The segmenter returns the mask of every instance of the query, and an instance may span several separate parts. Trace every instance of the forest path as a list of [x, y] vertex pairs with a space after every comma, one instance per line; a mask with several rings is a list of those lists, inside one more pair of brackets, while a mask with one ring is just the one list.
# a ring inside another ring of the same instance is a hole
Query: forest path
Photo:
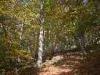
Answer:
[[51, 60], [47, 60], [43, 65], [43, 67], [39, 75], [74, 75], [73, 71], [73, 67], [78, 64], [79, 64], [82, 59], [83, 59], [82, 54], [81, 52], [70, 52], [60, 55], [54, 56]]
[[39, 75], [74, 75], [72, 74], [71, 73], [71, 69], [67, 68], [55, 67], [57, 66], [52, 65], [48, 67], [47, 67], [42, 70], [42, 73], [41, 71]]

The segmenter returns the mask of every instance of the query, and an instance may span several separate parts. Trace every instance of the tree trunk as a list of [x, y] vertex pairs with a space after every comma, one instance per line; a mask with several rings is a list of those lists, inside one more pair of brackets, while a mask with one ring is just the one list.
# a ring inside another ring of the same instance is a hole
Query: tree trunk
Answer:
[[81, 35], [79, 39], [80, 39], [79, 43], [80, 41], [80, 46], [82, 51], [83, 51], [84, 54], [86, 54], [85, 45], [85, 37], [83, 33], [82, 36]]
[[83, 33], [79, 33], [79, 35], [78, 33], [76, 37], [75, 35], [75, 40], [77, 48], [81, 50], [84, 54], [86, 54], [85, 45], [85, 37]]
[[86, 6], [88, 2], [88, 0], [83, 0], [83, 5]]
[[40, 7], [41, 5], [40, 12], [40, 29], [39, 40], [39, 44], [38, 53], [38, 57], [37, 64], [38, 68], [41, 68], [42, 67], [42, 63], [43, 59], [42, 61], [43, 52], [43, 48], [44, 36], [44, 31], [43, 27], [44, 21], [44, 13], [43, 9], [44, 5], [44, 1], [42, 0], [41, 0], [41, 4]]
[[19, 34], [20, 44], [20, 48], [22, 48], [22, 41], [23, 29], [23, 23], [19, 24], [20, 31]]
[[23, 28], [23, 24], [24, 23], [20, 24], [20, 30], [19, 37], [20, 35], [20, 40], [22, 40]]

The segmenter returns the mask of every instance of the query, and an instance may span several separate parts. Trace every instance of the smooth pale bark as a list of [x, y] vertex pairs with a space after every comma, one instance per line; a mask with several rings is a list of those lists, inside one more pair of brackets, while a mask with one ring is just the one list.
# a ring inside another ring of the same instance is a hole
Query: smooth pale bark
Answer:
[[18, 32], [19, 40], [19, 44], [20, 48], [22, 48], [21, 41], [22, 41], [23, 29], [23, 23], [21, 23], [19, 22], [16, 26], [17, 30], [16, 28], [15, 32]]
[[20, 75], [18, 73], [18, 69], [16, 67], [15, 70], [15, 74], [18, 75]]
[[20, 24], [16, 25], [17, 29], [18, 29], [19, 39], [22, 40], [22, 36], [23, 28], [23, 23], [18, 23]]
[[88, 2], [88, 0], [83, 0], [84, 7], [85, 6], [86, 6]]
[[38, 57], [37, 66], [40, 67], [41, 67], [42, 62], [43, 50], [43, 44], [44, 38], [43, 31], [43, 27], [41, 25], [40, 31], [39, 40], [39, 44]]
[[44, 31], [43, 27], [44, 21], [44, 11], [43, 13], [44, 2], [45, 1], [41, 0], [41, 4], [40, 7], [41, 5], [40, 10], [40, 29], [39, 40], [39, 44], [38, 53], [38, 57], [37, 64], [38, 68], [41, 68], [42, 66], [42, 62], [43, 62], [42, 58], [43, 54], [43, 48], [44, 36]]
[[24, 23], [20, 24], [20, 30], [19, 37], [20, 35], [20, 40], [22, 40], [22, 36], [23, 30], [23, 24]]
[[22, 41], [23, 29], [23, 23], [19, 24], [19, 30], [20, 28], [19, 35], [20, 42], [20, 46], [22, 49], [21, 41]]

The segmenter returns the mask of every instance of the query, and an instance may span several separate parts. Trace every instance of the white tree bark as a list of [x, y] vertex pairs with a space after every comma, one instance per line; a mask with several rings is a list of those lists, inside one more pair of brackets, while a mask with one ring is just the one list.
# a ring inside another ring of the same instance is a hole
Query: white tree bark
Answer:
[[19, 37], [20, 35], [20, 40], [22, 40], [22, 36], [23, 30], [23, 24], [24, 23], [20, 24], [20, 30]]
[[38, 57], [37, 64], [38, 68], [41, 68], [42, 66], [42, 60], [43, 52], [43, 48], [44, 36], [44, 31], [43, 27], [44, 21], [44, 11], [43, 13], [44, 2], [45, 1], [41, 0], [41, 4], [39, 5], [41, 5], [40, 10], [40, 29], [39, 40], [39, 44], [38, 53]]
[[18, 31], [19, 38], [20, 44], [19, 42], [20, 46], [21, 47], [22, 47], [21, 44], [23, 32], [23, 25], [24, 27], [23, 23], [18, 23], [20, 24], [16, 25], [17, 29], [16, 31]]
[[84, 7], [85, 6], [86, 6], [88, 2], [88, 0], [83, 0]]

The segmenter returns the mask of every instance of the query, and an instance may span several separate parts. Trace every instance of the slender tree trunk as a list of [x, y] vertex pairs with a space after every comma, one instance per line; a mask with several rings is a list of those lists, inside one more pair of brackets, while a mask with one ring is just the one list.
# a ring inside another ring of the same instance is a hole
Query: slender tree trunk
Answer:
[[23, 24], [24, 23], [20, 24], [20, 35], [19, 33], [20, 37], [20, 40], [22, 40], [22, 36], [23, 30]]
[[20, 44], [20, 48], [22, 48], [21, 41], [22, 43], [22, 39], [23, 31], [23, 23], [19, 24], [20, 31], [19, 34]]
[[80, 35], [80, 44], [81, 50], [82, 50], [84, 54], [86, 54], [85, 45], [85, 37], [83, 33], [81, 37]]
[[16, 67], [15, 70], [15, 74], [18, 75], [20, 75], [18, 73], [18, 69]]
[[75, 38], [75, 40], [77, 48], [81, 49], [81, 51], [85, 54], [86, 54], [85, 45], [85, 37], [83, 33], [81, 33], [77, 34], [77, 36]]
[[44, 21], [44, 13], [43, 9], [44, 5], [44, 1], [42, 0], [40, 0], [41, 4], [40, 7], [41, 5], [40, 12], [40, 29], [39, 40], [39, 44], [38, 53], [38, 57], [37, 64], [38, 68], [41, 68], [42, 67], [42, 63], [43, 59], [42, 61], [43, 52], [43, 48], [44, 36], [44, 31], [43, 27]]
[[83, 5], [86, 6], [88, 2], [88, 0], [83, 0]]

